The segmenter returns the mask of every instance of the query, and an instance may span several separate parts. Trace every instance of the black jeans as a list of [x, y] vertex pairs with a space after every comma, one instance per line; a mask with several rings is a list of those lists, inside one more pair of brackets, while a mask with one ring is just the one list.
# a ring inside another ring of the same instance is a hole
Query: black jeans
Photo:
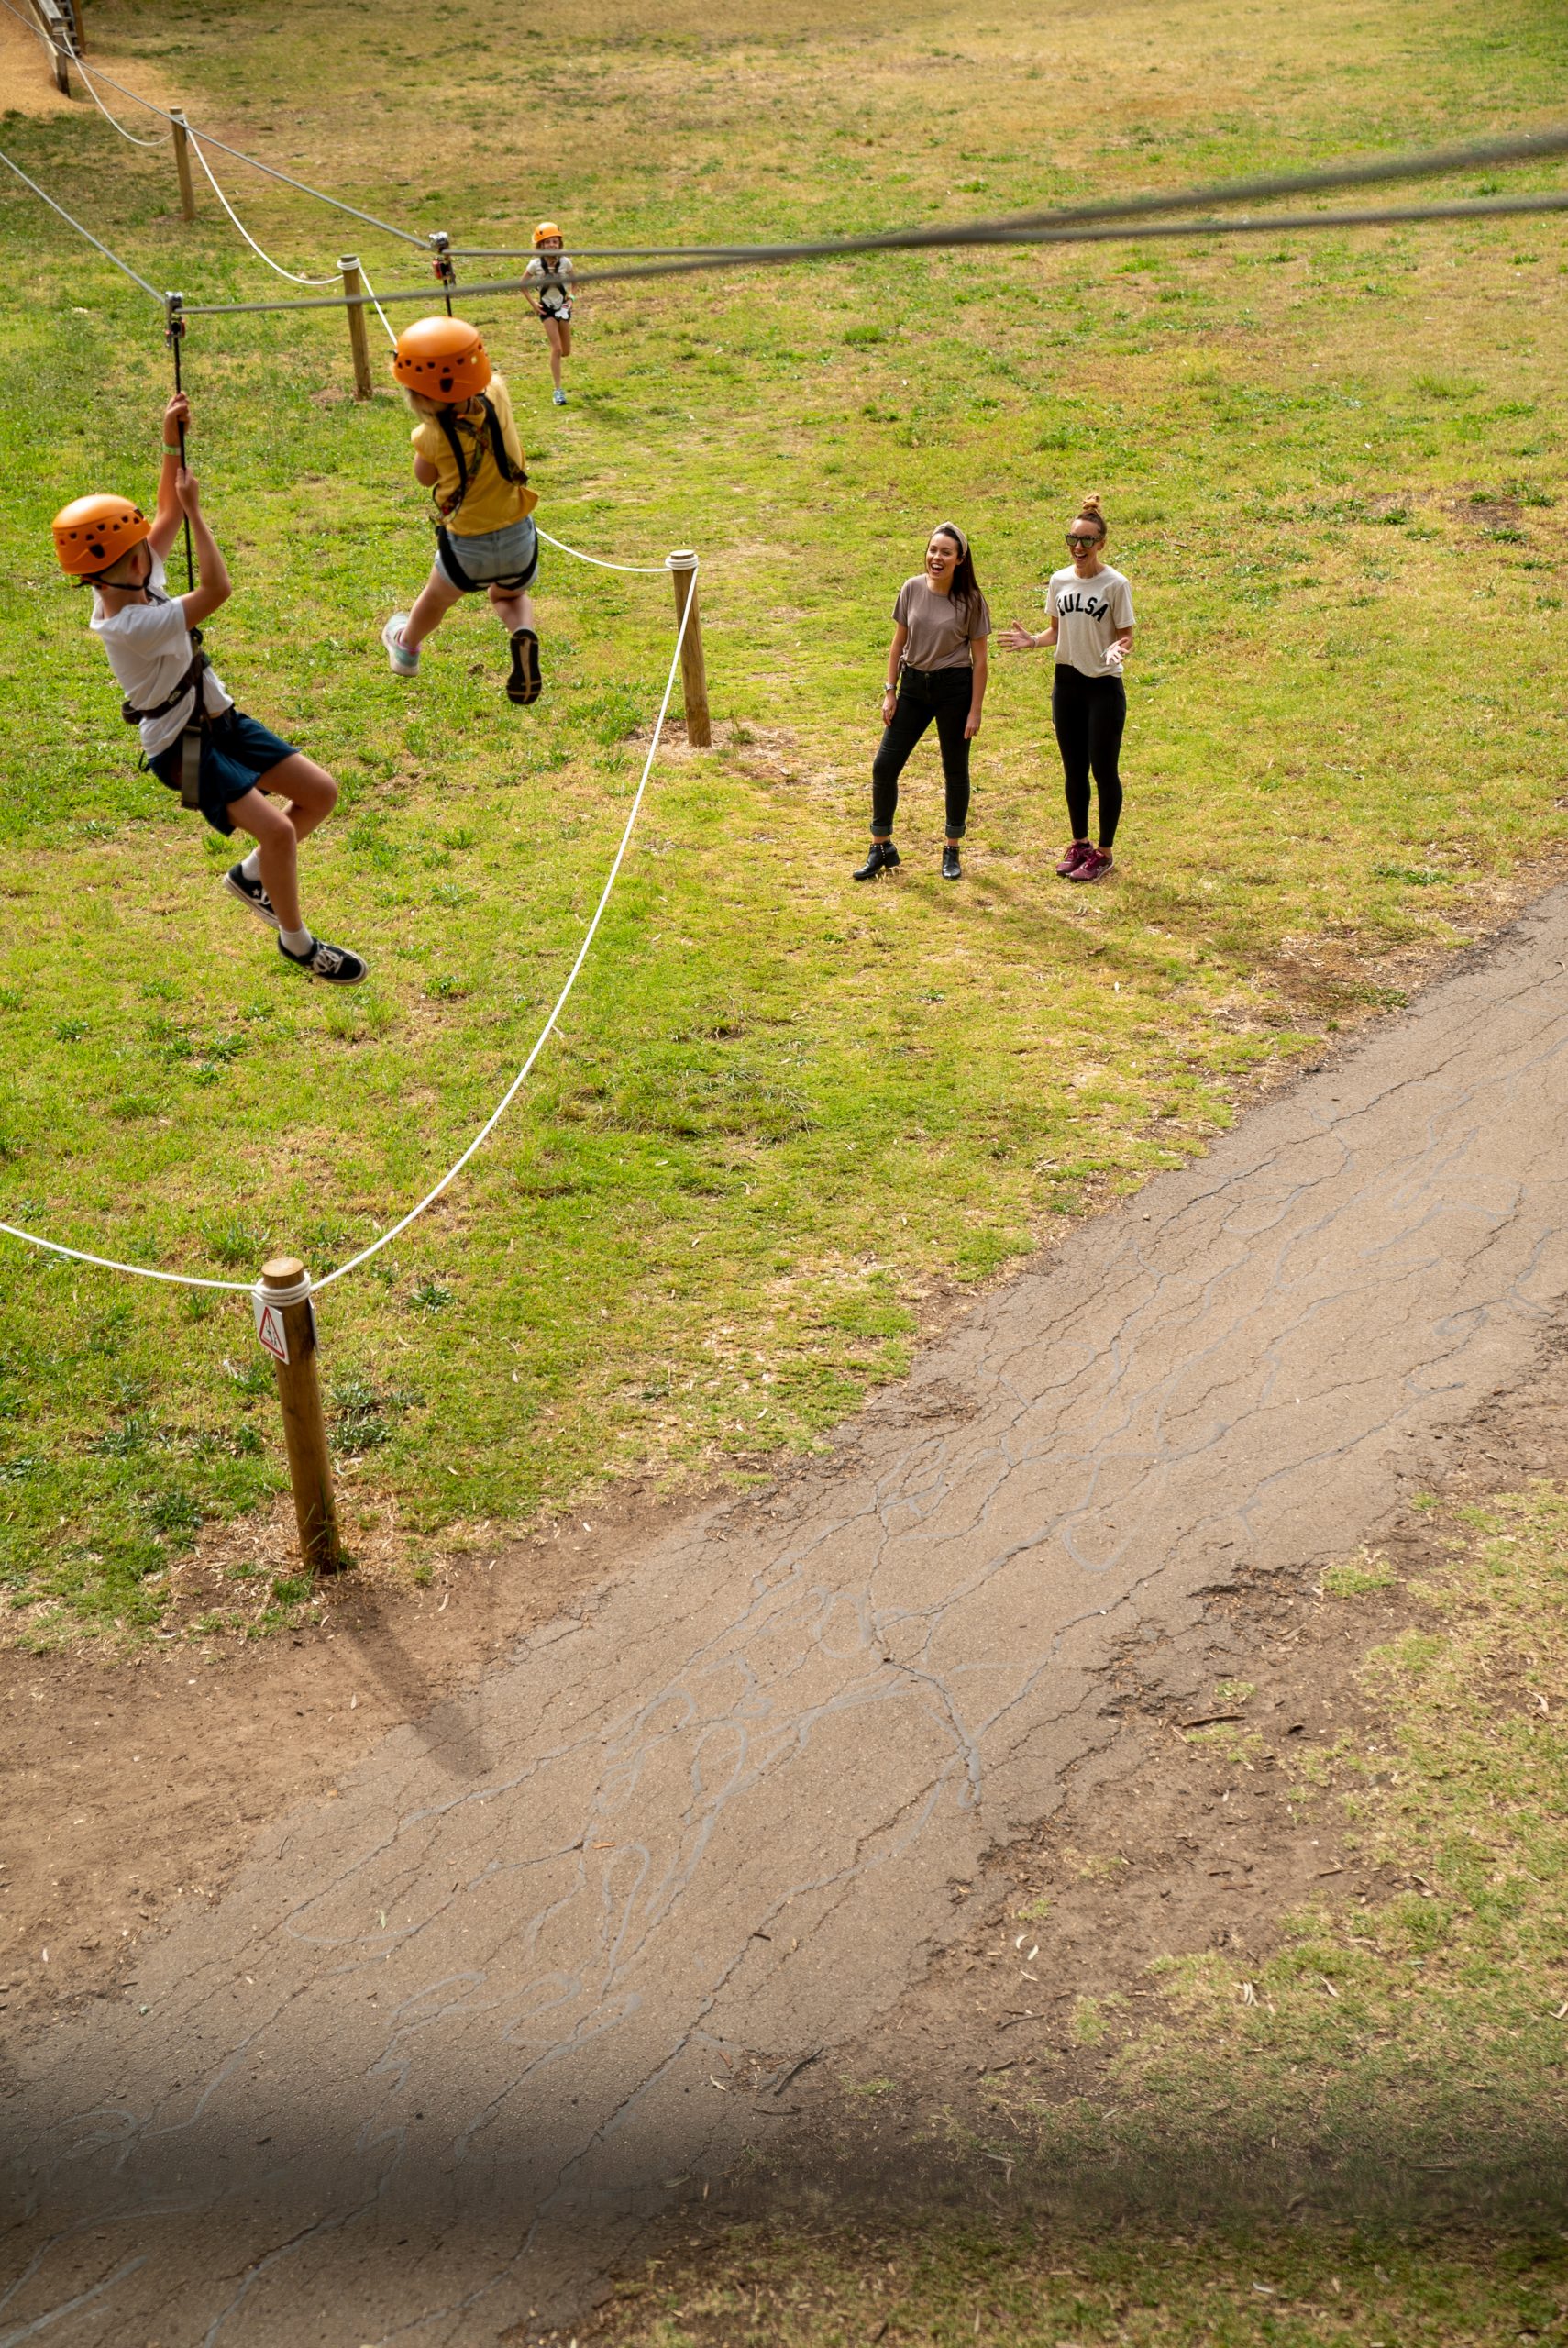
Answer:
[[899, 780], [911, 754], [933, 720], [937, 727], [944, 779], [947, 836], [954, 840], [964, 836], [970, 800], [969, 744], [964, 733], [973, 696], [973, 670], [966, 667], [926, 671], [906, 668], [901, 671], [894, 716], [885, 729], [872, 769], [872, 833], [878, 837], [890, 836], [899, 798]]
[[1110, 676], [1090, 677], [1063, 662], [1055, 670], [1052, 708], [1054, 725], [1064, 768], [1068, 814], [1074, 840], [1088, 837], [1091, 768], [1099, 794], [1099, 845], [1108, 851], [1112, 845], [1124, 798], [1119, 772], [1119, 756], [1126, 717], [1126, 692], [1121, 679]]

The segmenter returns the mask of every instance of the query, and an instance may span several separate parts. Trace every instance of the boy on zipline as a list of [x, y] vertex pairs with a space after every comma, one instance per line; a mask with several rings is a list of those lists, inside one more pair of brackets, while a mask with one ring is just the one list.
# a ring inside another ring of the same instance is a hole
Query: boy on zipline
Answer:
[[[163, 460], [152, 522], [130, 501], [107, 493], [85, 496], [61, 509], [51, 529], [62, 570], [94, 590], [92, 630], [99, 636], [125, 697], [121, 714], [138, 725], [144, 764], [222, 836], [237, 827], [258, 843], [226, 876], [225, 886], [279, 934], [279, 950], [289, 963], [330, 984], [351, 985], [366, 977], [365, 960], [315, 936], [303, 920], [298, 892], [297, 845], [330, 814], [337, 797], [334, 778], [267, 727], [238, 710], [201, 649], [200, 624], [229, 599], [230, 577], [200, 505], [198, 482], [182, 462], [179, 435], [189, 421], [189, 401], [177, 393], [163, 414]], [[165, 560], [184, 516], [200, 564], [200, 586], [172, 599], [166, 591]]]
[[411, 678], [418, 672], [421, 645], [465, 594], [485, 591], [510, 639], [511, 667], [504, 691], [513, 703], [529, 705], [538, 698], [543, 683], [529, 589], [538, 568], [538, 542], [531, 515], [536, 504], [505, 383], [492, 371], [478, 329], [459, 319], [436, 316], [420, 319], [399, 335], [391, 365], [417, 421], [411, 435], [415, 480], [434, 493], [437, 554], [428, 580], [409, 613], [394, 613], [381, 630], [392, 673]]

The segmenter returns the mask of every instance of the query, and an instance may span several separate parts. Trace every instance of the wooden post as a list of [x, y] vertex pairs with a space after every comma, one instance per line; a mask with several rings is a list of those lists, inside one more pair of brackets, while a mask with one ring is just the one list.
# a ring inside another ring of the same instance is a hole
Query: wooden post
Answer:
[[678, 627], [690, 605], [681, 643], [681, 666], [686, 729], [689, 743], [696, 747], [711, 747], [712, 736], [696, 580], [698, 556], [691, 550], [676, 550], [667, 556], [666, 566], [673, 577]]
[[72, 0], [72, 11], [75, 49], [78, 55], [85, 55], [84, 17], [85, 0]]
[[187, 222], [193, 222], [195, 216], [194, 193], [189, 155], [187, 126], [182, 111], [175, 110], [171, 112], [172, 139], [180, 189], [182, 216]]
[[[354, 373], [356, 399], [369, 402], [373, 393], [364, 306], [359, 303], [350, 305], [347, 311]], [[339, 263], [346, 296], [362, 295], [364, 289], [359, 257], [355, 255], [343, 255]]]
[[332, 1486], [331, 1463], [317, 1375], [315, 1330], [309, 1277], [299, 1259], [282, 1257], [265, 1263], [253, 1299], [259, 1335], [274, 1360], [302, 1556], [313, 1573], [334, 1573], [344, 1567]]

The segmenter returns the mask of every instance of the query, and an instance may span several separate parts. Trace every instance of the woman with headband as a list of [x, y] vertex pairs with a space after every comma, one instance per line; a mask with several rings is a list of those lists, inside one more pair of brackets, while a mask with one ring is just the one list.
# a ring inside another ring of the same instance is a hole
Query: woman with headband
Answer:
[[871, 850], [853, 878], [867, 882], [901, 861], [892, 838], [900, 777], [915, 746], [933, 723], [936, 725], [944, 776], [946, 828], [941, 872], [944, 880], [962, 878], [959, 850], [970, 803], [969, 744], [980, 728], [988, 673], [988, 640], [992, 629], [991, 614], [977, 583], [966, 535], [951, 521], [937, 526], [926, 547], [923, 572], [907, 580], [897, 594], [882, 706], [883, 737], [873, 764]]

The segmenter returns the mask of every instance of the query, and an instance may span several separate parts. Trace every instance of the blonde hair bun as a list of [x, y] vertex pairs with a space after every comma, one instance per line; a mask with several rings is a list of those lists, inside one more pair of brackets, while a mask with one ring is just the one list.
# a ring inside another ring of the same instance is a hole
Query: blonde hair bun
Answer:
[[1090, 493], [1083, 499], [1079, 508], [1079, 515], [1091, 515], [1103, 520], [1103, 508], [1099, 493]]

